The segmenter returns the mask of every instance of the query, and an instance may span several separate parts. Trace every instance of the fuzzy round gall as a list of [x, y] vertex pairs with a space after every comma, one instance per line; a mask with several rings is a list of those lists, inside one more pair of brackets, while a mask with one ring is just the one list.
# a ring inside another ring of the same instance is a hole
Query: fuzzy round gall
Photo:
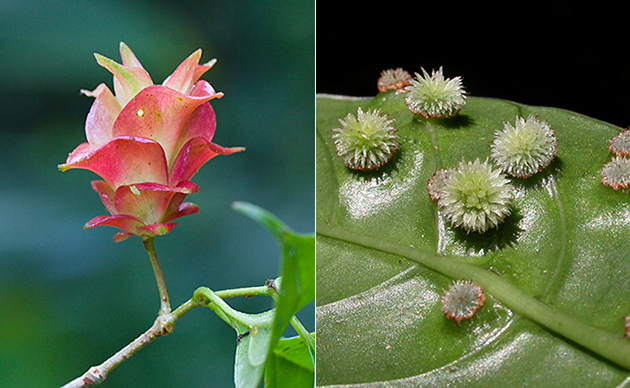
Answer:
[[470, 319], [484, 303], [486, 299], [482, 288], [476, 284], [470, 281], [461, 280], [457, 280], [443, 295], [441, 299], [442, 306], [441, 311], [445, 314], [446, 318], [451, 319], [459, 323], [464, 319]]
[[396, 120], [388, 120], [386, 114], [381, 115], [379, 110], [369, 110], [364, 113], [359, 106], [356, 118], [352, 113], [339, 120], [341, 127], [332, 130], [336, 133], [332, 135], [337, 154], [341, 157], [345, 165], [352, 169], [365, 171], [377, 169], [390, 160], [398, 148], [398, 137], [394, 134], [397, 130], [390, 125]]
[[600, 172], [603, 184], [612, 188], [615, 190], [626, 189], [630, 186], [630, 159], [620, 156], [612, 157], [612, 160], [605, 165]]
[[626, 129], [614, 137], [610, 140], [610, 144], [609, 151], [618, 156], [630, 156], [630, 129]]
[[438, 205], [444, 215], [453, 226], [461, 228], [469, 232], [476, 232], [483, 233], [489, 229], [498, 226], [511, 212], [511, 207], [514, 196], [514, 190], [510, 182], [501, 171], [492, 167], [487, 160], [482, 162], [477, 159], [473, 162], [466, 162], [462, 160], [457, 168], [450, 170], [439, 198]]
[[510, 175], [520, 178], [527, 178], [547, 167], [557, 154], [557, 140], [554, 132], [545, 121], [540, 121], [535, 115], [530, 115], [526, 120], [518, 116], [514, 127], [509, 123], [504, 123], [504, 130], [495, 132], [495, 138], [491, 146], [491, 156], [497, 166]]
[[431, 76], [422, 68], [423, 75], [415, 73], [416, 77], [410, 81], [410, 85], [406, 89], [407, 93], [406, 98], [406, 103], [410, 111], [426, 118], [445, 118], [454, 116], [466, 105], [465, 93], [461, 77], [457, 77], [450, 79], [444, 78], [442, 66], [438, 71], [432, 71]]
[[377, 82], [377, 87], [380, 92], [384, 92], [389, 90], [402, 91], [410, 84], [412, 77], [409, 73], [401, 68], [394, 69], [390, 69], [382, 71], [380, 77]]

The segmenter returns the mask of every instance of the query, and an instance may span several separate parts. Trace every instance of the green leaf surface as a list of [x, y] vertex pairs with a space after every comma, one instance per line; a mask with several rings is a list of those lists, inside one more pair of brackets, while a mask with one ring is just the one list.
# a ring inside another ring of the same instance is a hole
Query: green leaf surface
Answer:
[[[495, 99], [468, 97], [466, 107], [454, 119], [422, 119], [409, 112], [404, 103], [404, 95], [389, 91], [370, 98], [319, 96], [317, 100], [317, 385], [501, 387], [511, 386], [584, 387], [614, 387], [629, 382], [630, 342], [624, 335], [623, 319], [630, 309], [630, 195], [602, 186], [599, 170], [611, 158], [607, 141], [622, 129], [579, 114], [554, 108], [536, 107]], [[513, 213], [500, 226], [485, 233], [467, 233], [450, 226], [427, 195], [426, 182], [438, 168], [456, 167], [460, 160], [487, 159], [496, 129], [532, 113], [551, 124], [558, 138], [558, 156], [546, 170], [528, 179], [512, 179], [517, 191]], [[379, 108], [395, 121], [401, 147], [392, 160], [376, 172], [350, 171], [335, 154], [331, 129], [339, 127], [338, 119], [358, 109]], [[443, 317], [439, 298], [455, 279], [471, 279], [483, 287], [488, 300], [472, 319], [457, 324]]]
[[253, 388], [258, 386], [262, 377], [265, 366], [266, 359], [272, 336], [275, 312], [271, 310], [258, 314], [248, 314], [235, 310], [215, 293], [207, 287], [200, 287], [195, 291], [194, 298], [205, 298], [208, 307], [212, 310], [235, 330], [237, 335], [234, 371], [234, 380], [236, 388]]
[[272, 336], [272, 328], [273, 312], [266, 312], [264, 317], [269, 319], [266, 325], [256, 325], [254, 328], [237, 323], [235, 327], [240, 339], [237, 344], [235, 359], [235, 386], [238, 388], [257, 387], [260, 381], [265, 367], [267, 353]]
[[268, 360], [265, 369], [265, 388], [281, 388], [312, 387], [314, 382], [314, 367], [310, 352], [302, 337], [284, 338], [280, 340]]
[[283, 305], [289, 306], [286, 310], [292, 312], [284, 317], [286, 321], [285, 329], [293, 315], [315, 299], [315, 238], [313, 234], [300, 234], [292, 230], [272, 214], [257, 206], [244, 202], [234, 202], [232, 206], [237, 211], [256, 221], [268, 230], [275, 238], [282, 255], [280, 268], [281, 284], [277, 309], [284, 310]]
[[[276, 300], [275, 313], [269, 341], [265, 349], [268, 357], [274, 357], [273, 353], [276, 345], [287, 328], [293, 316], [304, 307], [313, 301], [315, 297], [315, 238], [313, 234], [300, 234], [293, 231], [281, 221], [272, 214], [254, 205], [243, 202], [235, 202], [233, 206], [234, 210], [246, 215], [259, 223], [269, 231], [275, 238], [281, 253], [280, 281], [278, 287], [278, 296]], [[289, 365], [284, 363], [275, 364], [279, 368]], [[309, 357], [312, 365], [314, 357]]]

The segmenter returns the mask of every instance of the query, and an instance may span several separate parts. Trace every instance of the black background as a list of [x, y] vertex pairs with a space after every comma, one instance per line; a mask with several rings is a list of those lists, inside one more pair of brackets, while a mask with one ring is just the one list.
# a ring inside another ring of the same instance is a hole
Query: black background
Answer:
[[357, 96], [372, 96], [377, 93], [376, 82], [382, 70], [401, 67], [413, 74], [423, 67], [428, 71], [443, 66], [445, 78], [462, 76], [465, 88], [471, 96], [495, 97], [532, 105], [558, 107], [584, 114], [625, 128], [630, 126], [630, 99], [627, 92], [630, 86], [630, 62], [627, 57], [630, 49], [628, 22], [621, 9], [603, 6], [598, 3], [588, 2], [589, 6], [558, 2], [539, 5], [532, 3], [504, 3], [504, 8], [487, 7], [479, 8], [478, 4], [456, 5], [450, 3], [392, 2], [368, 8], [363, 5], [334, 9], [319, 2], [317, 6], [316, 92]]

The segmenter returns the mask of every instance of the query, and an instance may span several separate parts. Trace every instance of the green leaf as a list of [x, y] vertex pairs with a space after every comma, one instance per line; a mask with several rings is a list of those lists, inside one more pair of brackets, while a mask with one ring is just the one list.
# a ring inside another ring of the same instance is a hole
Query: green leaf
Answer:
[[277, 241], [282, 257], [280, 273], [281, 279], [278, 289], [278, 296], [276, 300], [275, 315], [268, 350], [268, 357], [271, 357], [277, 343], [287, 328], [293, 316], [304, 307], [315, 299], [315, 239], [313, 234], [306, 235], [300, 234], [293, 231], [272, 214], [254, 205], [243, 202], [236, 202], [232, 204], [234, 209], [258, 222], [270, 231]]
[[237, 344], [235, 360], [235, 385], [237, 388], [254, 387], [258, 386], [263, 373], [266, 361], [267, 353], [272, 336], [272, 324], [273, 312], [265, 312], [268, 325], [262, 325], [251, 328], [247, 326], [237, 324], [236, 329], [239, 334], [240, 339]]
[[[537, 386], [554, 387], [579, 386], [617, 386], [630, 377], [630, 340], [624, 337], [623, 318], [630, 309], [630, 196], [603, 186], [598, 170], [609, 160], [608, 141], [622, 129], [566, 110], [530, 106], [502, 100], [468, 97], [466, 107], [454, 119], [422, 119], [410, 113], [404, 103], [404, 95], [389, 91], [370, 98], [317, 97], [317, 332], [317, 385], [370, 384], [377, 386], [462, 386], [471, 387]], [[464, 232], [450, 226], [427, 195], [426, 182], [438, 168], [456, 167], [462, 157], [467, 161], [488, 158], [494, 131], [532, 113], [547, 121], [556, 132], [559, 144], [558, 156], [546, 170], [528, 179], [512, 179], [517, 191], [513, 214], [500, 226], [483, 234]], [[338, 119], [358, 109], [379, 108], [395, 121], [401, 148], [390, 162], [376, 172], [358, 172], [347, 169], [335, 154], [331, 128], [339, 127]], [[472, 319], [456, 324], [441, 313], [440, 297], [454, 279], [471, 279], [483, 287], [488, 300]]]
[[276, 306], [275, 340], [277, 341], [288, 325], [292, 316], [315, 299], [315, 239], [313, 234], [300, 234], [293, 231], [281, 221], [270, 213], [254, 205], [243, 202], [233, 202], [233, 209], [251, 218], [261, 224], [275, 237], [282, 255], [280, 268], [281, 284], [278, 291], [279, 295]]
[[[266, 362], [267, 352], [272, 336], [271, 324], [264, 326], [258, 326], [254, 330], [241, 326], [237, 330], [241, 339], [237, 345], [235, 361], [235, 379], [236, 387], [256, 387], [260, 381]], [[269, 314], [271, 318], [274, 314]], [[270, 318], [269, 323], [272, 323]]]
[[307, 346], [301, 337], [294, 337], [280, 339], [276, 347], [269, 357], [265, 370], [265, 388], [281, 388], [312, 387], [314, 382], [314, 367], [310, 352]]
[[236, 330], [237, 338], [234, 372], [235, 388], [253, 388], [259, 385], [264, 369], [266, 359], [272, 336], [275, 312], [271, 310], [258, 314], [248, 314], [235, 310], [209, 288], [201, 287], [194, 292], [194, 298], [205, 298], [208, 307], [212, 310], [227, 323]]
[[[314, 379], [313, 366], [314, 360], [313, 341], [304, 330], [298, 330], [303, 349], [296, 349], [298, 357], [286, 348], [286, 342], [280, 342], [280, 338], [295, 315], [299, 310], [314, 300], [315, 290], [314, 268], [315, 244], [314, 235], [301, 235], [294, 232], [272, 214], [257, 206], [243, 202], [233, 202], [233, 209], [253, 219], [269, 230], [276, 239], [282, 254], [281, 277], [273, 281], [268, 281], [264, 291], [277, 289], [276, 305], [275, 309], [259, 314], [249, 314], [236, 311], [208, 287], [200, 287], [195, 291], [194, 298], [200, 300], [237, 331], [237, 342], [234, 381], [237, 388], [253, 388], [259, 385], [267, 360], [273, 363], [272, 371], [274, 381], [308, 381], [311, 387]], [[303, 365], [303, 351], [306, 351], [311, 367], [305, 369]], [[286, 360], [299, 363], [292, 366]], [[297, 388], [301, 385], [292, 385]]]

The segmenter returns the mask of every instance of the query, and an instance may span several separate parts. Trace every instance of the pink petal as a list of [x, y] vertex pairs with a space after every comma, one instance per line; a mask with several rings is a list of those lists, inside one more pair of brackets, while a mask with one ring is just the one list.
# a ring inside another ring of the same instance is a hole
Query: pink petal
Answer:
[[183, 203], [178, 207], [179, 208], [164, 220], [166, 221], [170, 221], [177, 218], [197, 213], [199, 210], [199, 206], [195, 204], [191, 203]]
[[121, 231], [114, 235], [114, 241], [117, 243], [125, 240], [133, 235], [132, 233]]
[[149, 74], [142, 67], [128, 66], [123, 66], [112, 60], [99, 54], [95, 54], [96, 59], [99, 64], [111, 72], [114, 76], [114, 90], [120, 106], [124, 107], [130, 99], [143, 89], [154, 84], [153, 83]]
[[[171, 162], [174, 157], [178, 143], [182, 144], [182, 139], [190, 137], [186, 133], [192, 113], [201, 105], [216, 96], [192, 97], [184, 95], [172, 89], [160, 85], [156, 85], [144, 89], [130, 101], [122, 110], [114, 124], [113, 136], [134, 136], [152, 139], [160, 143], [164, 149], [168, 161]], [[203, 119], [208, 123], [214, 123], [214, 112], [210, 109], [204, 108], [203, 112], [198, 113], [191, 117], [197, 120]], [[206, 129], [214, 132], [214, 127]]]
[[[181, 193], [177, 193], [172, 197], [168, 207], [165, 212], [164, 221], [169, 221], [176, 218], [189, 214], [195, 214], [198, 210], [198, 206], [191, 203], [186, 205], [191, 205], [191, 209], [187, 210], [182, 209], [183, 204], [182, 203], [187, 195], [184, 191]], [[182, 181], [177, 187], [195, 193], [199, 191], [199, 187], [192, 182], [188, 181]], [[180, 215], [179, 213], [183, 211]]]
[[92, 228], [98, 226], [109, 226], [121, 229], [123, 231], [117, 233], [114, 237], [115, 242], [119, 242], [124, 240], [133, 235], [152, 237], [156, 235], [164, 235], [170, 232], [178, 223], [163, 223], [148, 225], [146, 225], [134, 217], [127, 215], [113, 215], [111, 216], [102, 216], [96, 217], [87, 222], [84, 227], [86, 229]]
[[109, 141], [112, 137], [113, 124], [121, 110], [121, 107], [109, 88], [105, 84], [101, 84], [92, 92], [82, 91], [85, 95], [96, 97], [87, 117], [85, 126], [87, 141], [95, 148]]
[[76, 147], [68, 156], [65, 164], [58, 165], [59, 170], [63, 172], [68, 170], [68, 169], [72, 168], [71, 165], [82, 159], [86, 158], [93, 152], [94, 148], [87, 142], [85, 142]]
[[114, 190], [104, 181], [92, 181], [91, 183], [92, 187], [98, 194], [107, 210], [112, 214], [116, 214], [118, 213], [115, 206], [114, 202], [115, 194]]
[[171, 88], [183, 94], [189, 94], [194, 82], [193, 78], [203, 51], [198, 49], [182, 62], [174, 72], [169, 76], [165, 80], [162, 84], [163, 86]]
[[133, 52], [124, 42], [120, 42], [119, 49], [122, 61], [124, 66], [129, 67], [135, 67], [144, 68]]
[[170, 211], [172, 200], [177, 196], [180, 204], [186, 195], [199, 191], [199, 186], [194, 184], [178, 187], [171, 187], [150, 182], [127, 186], [121, 186], [116, 191], [114, 203], [118, 214], [129, 214], [141, 220], [146, 224], [162, 223]]
[[92, 219], [85, 224], [84, 227], [86, 229], [92, 228], [98, 226], [110, 226], [115, 227], [121, 229], [126, 232], [133, 234], [137, 234], [136, 228], [146, 225], [141, 221], [133, 216], [120, 214], [119, 215], [103, 216], [99, 216]]
[[224, 94], [221, 92], [216, 92], [214, 88], [211, 85], [211, 84], [204, 80], [200, 80], [199, 82], [195, 83], [189, 95], [192, 97], [200, 97], [211, 96], [214, 98], [221, 98]]
[[80, 90], [80, 93], [85, 95], [89, 97], [93, 97], [95, 98], [99, 96], [105, 89], [108, 89], [107, 85], [103, 83], [102, 83], [97, 86], [97, 88], [92, 91], [87, 90], [83, 89]]
[[212, 68], [217, 61], [216, 59], [212, 59], [206, 63], [197, 66], [195, 70], [193, 78], [193, 82], [197, 82], [203, 74]]
[[158, 235], [164, 235], [169, 233], [178, 223], [162, 223], [160, 224], [155, 224], [143, 226], [138, 228], [138, 232], [142, 235], [147, 235], [151, 236]]
[[240, 152], [246, 150], [241, 147], [224, 148], [201, 137], [197, 137], [192, 139], [185, 144], [178, 154], [174, 162], [169, 175], [169, 181], [171, 185], [175, 185], [182, 181], [188, 180], [210, 159], [218, 155], [228, 155], [236, 152]]
[[184, 126], [180, 136], [173, 150], [173, 155], [177, 155], [183, 146], [192, 139], [198, 137], [204, 138], [208, 141], [211, 141], [214, 135], [216, 128], [216, 116], [209, 102], [207, 102], [202, 104], [192, 112]]
[[[83, 152], [86, 143], [82, 144], [70, 155], [66, 164], [58, 166], [60, 170], [65, 171], [72, 168], [84, 169], [89, 170], [97, 174], [102, 178], [114, 189], [120, 186], [146, 182], [167, 183], [168, 173], [164, 152], [160, 144], [149, 139], [133, 137], [118, 137], [112, 139], [108, 142], [87, 155]], [[78, 160], [77, 156], [84, 156]]]

